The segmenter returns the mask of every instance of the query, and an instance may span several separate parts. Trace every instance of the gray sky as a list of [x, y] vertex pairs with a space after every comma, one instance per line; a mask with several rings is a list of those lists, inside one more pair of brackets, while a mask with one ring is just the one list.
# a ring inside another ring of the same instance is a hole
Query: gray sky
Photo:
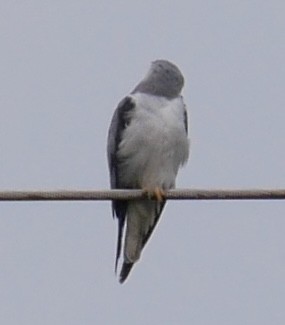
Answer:
[[[117, 104], [144, 75], [151, 61], [160, 58], [169, 59], [179, 66], [186, 79], [184, 97], [189, 109], [192, 144], [190, 162], [179, 174], [176, 186], [195, 188], [285, 188], [284, 160], [285, 80], [284, 1], [225, 1], [101, 1], [31, 1], [1, 1], [0, 6], [0, 110], [0, 189], [100, 189], [109, 187], [106, 157], [106, 136], [112, 114]], [[111, 217], [110, 202], [0, 203], [0, 324], [69, 324], [191, 324], [200, 325], [271, 324], [285, 324], [285, 250], [285, 201], [213, 202], [168, 202], [160, 223], [126, 284], [119, 285], [113, 271], [117, 226]]]

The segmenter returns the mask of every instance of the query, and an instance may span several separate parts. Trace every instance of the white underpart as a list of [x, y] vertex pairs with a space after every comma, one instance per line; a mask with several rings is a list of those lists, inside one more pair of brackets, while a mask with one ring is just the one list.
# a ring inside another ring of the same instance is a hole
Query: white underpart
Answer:
[[[124, 162], [119, 165], [119, 175], [120, 181], [125, 187], [136, 188], [146, 188], [150, 190], [159, 187], [165, 189], [174, 188], [176, 177], [179, 167], [187, 161], [189, 153], [189, 141], [185, 132], [184, 117], [184, 104], [181, 96], [171, 100], [161, 97], [138, 93], [131, 96], [135, 103], [135, 107], [131, 114], [130, 124], [126, 128], [123, 134], [122, 140], [119, 146], [119, 156]], [[139, 259], [142, 246], [142, 240], [144, 236], [155, 221], [155, 215], [156, 203], [152, 201], [131, 201], [128, 206], [127, 217], [127, 226], [125, 238], [124, 251], [125, 261], [133, 263]]]
[[153, 188], [157, 186], [166, 189], [175, 187], [175, 180], [179, 167], [187, 161], [189, 153], [189, 141], [185, 132], [184, 117], [184, 104], [181, 96], [171, 100], [161, 97], [138, 93], [131, 96], [136, 104], [135, 108], [132, 112], [131, 121], [125, 130], [123, 136], [119, 149], [119, 157], [126, 158], [125, 163], [120, 165], [120, 179], [126, 186], [144, 188]]

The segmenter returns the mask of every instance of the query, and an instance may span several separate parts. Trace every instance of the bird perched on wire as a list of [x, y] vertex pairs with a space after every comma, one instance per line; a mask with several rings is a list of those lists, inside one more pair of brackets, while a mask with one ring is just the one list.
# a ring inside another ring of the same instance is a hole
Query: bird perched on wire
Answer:
[[165, 204], [165, 191], [175, 187], [175, 181], [179, 167], [187, 161], [189, 153], [189, 145], [186, 108], [181, 93], [184, 83], [184, 78], [177, 66], [167, 60], [155, 60], [152, 64], [145, 78], [137, 85], [133, 91], [120, 102], [114, 113], [109, 130], [107, 151], [111, 185], [111, 189], [142, 189], [146, 195], [145, 200], [113, 200], [112, 205], [113, 214], [118, 220], [118, 236], [115, 267], [116, 271], [120, 256], [122, 245], [124, 258], [120, 275], [120, 282], [123, 283], [129, 275], [134, 263], [138, 261], [144, 247], [158, 222]]

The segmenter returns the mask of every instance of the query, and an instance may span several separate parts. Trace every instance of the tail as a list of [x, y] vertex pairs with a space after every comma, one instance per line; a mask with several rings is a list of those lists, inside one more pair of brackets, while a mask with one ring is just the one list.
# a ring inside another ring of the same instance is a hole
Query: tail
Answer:
[[117, 248], [116, 252], [115, 269], [115, 273], [117, 273], [118, 262], [120, 257], [122, 244], [122, 238], [124, 227], [124, 220], [120, 219], [118, 219], [118, 231]]
[[122, 268], [120, 274], [119, 282], [122, 284], [125, 281], [129, 274], [134, 264], [135, 263], [128, 263], [124, 262], [122, 266]]
[[160, 202], [156, 202], [148, 200], [140, 201], [133, 200], [135, 201], [128, 203], [128, 212], [125, 238], [124, 243], [124, 260], [120, 274], [119, 282], [122, 283], [126, 280], [135, 262], [139, 260], [142, 251], [145, 245], [149, 239], [153, 231], [157, 224], [166, 201]]

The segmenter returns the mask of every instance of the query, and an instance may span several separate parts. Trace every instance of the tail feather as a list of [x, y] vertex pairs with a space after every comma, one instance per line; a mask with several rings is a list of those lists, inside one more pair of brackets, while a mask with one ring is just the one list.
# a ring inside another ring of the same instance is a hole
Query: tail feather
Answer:
[[122, 283], [125, 281], [129, 274], [134, 264], [135, 263], [128, 263], [124, 262], [122, 266], [122, 269], [121, 270], [119, 282]]
[[122, 219], [118, 219], [118, 231], [117, 248], [116, 254], [115, 267], [115, 273], [117, 272], [117, 268], [119, 259], [120, 258], [122, 243], [122, 238], [124, 227], [124, 219], [122, 222]]
[[[140, 258], [141, 252], [152, 234], [159, 220], [166, 201], [160, 202], [155, 202], [148, 200], [143, 201], [128, 202], [128, 215], [126, 225], [126, 229], [124, 241], [124, 262], [123, 262], [119, 278], [119, 282], [122, 283], [126, 280], [130, 273], [134, 264]], [[122, 240], [125, 218], [118, 218], [119, 223], [118, 236], [115, 270], [117, 270], [118, 262], [120, 256], [122, 245]]]
[[118, 220], [118, 229], [117, 248], [116, 252], [115, 269], [115, 274], [117, 271], [118, 261], [120, 257], [122, 245], [122, 240], [125, 222], [127, 206], [127, 202], [113, 200], [112, 205], [113, 217], [116, 216]]

